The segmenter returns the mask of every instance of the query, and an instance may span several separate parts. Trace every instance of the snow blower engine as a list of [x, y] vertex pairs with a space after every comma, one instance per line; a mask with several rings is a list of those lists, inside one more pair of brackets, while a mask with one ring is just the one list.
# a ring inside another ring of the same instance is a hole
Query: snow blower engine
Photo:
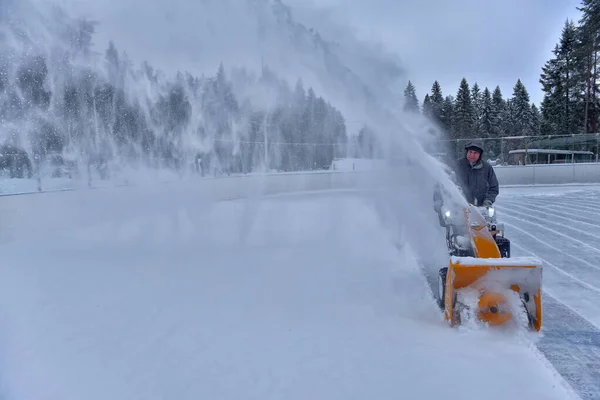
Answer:
[[540, 259], [529, 257], [510, 257], [510, 241], [504, 235], [504, 226], [497, 221], [495, 209], [491, 207], [478, 207], [470, 205], [452, 210], [445, 208], [441, 209], [440, 224], [446, 228], [446, 240], [450, 258], [448, 266], [440, 269], [438, 279], [438, 303], [450, 325], [455, 326], [470, 320], [482, 322], [492, 326], [503, 325], [511, 322], [527, 326], [531, 329], [539, 331], [542, 325], [542, 308], [541, 297], [542, 265]]

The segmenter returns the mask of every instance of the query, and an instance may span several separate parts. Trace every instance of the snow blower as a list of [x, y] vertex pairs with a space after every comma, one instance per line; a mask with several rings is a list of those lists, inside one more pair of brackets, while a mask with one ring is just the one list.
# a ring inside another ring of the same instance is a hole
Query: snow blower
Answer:
[[490, 326], [504, 325], [511, 321], [517, 322], [521, 321], [533, 330], [540, 331], [542, 324], [542, 304], [541, 299], [542, 265], [540, 259], [529, 257], [510, 257], [510, 242], [504, 235], [504, 226], [497, 222], [494, 208], [469, 205], [455, 214], [448, 209], [442, 210], [441, 220], [446, 229], [446, 240], [450, 256], [449, 265], [439, 271], [438, 282], [438, 303], [450, 325], [456, 326], [468, 320], [479, 321]]

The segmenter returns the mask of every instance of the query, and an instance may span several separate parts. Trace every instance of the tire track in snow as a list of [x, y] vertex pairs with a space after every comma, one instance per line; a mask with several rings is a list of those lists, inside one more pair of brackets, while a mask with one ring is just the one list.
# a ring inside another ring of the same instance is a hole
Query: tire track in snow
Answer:
[[[580, 197], [568, 197], [562, 196], [554, 199], [555, 200], [561, 200], [562, 203], [568, 206], [575, 206], [596, 208], [600, 206], [600, 202], [597, 198], [593, 197], [584, 198]], [[540, 198], [540, 200], [545, 201], [550, 201], [554, 200], [550, 198], [546, 197], [547, 198]], [[600, 195], [600, 192], [597, 194]]]
[[540, 350], [569, 384], [574, 388], [582, 400], [596, 400], [600, 398], [600, 331], [584, 319], [580, 317], [551, 296], [547, 296], [544, 300], [544, 314], [545, 324], [550, 327], [544, 330], [544, 335], [537, 345]]
[[[598, 266], [586, 260], [594, 251], [582, 246], [567, 245], [565, 237], [556, 231], [540, 228], [540, 224], [530, 220], [539, 221], [543, 219], [545, 223], [566, 228], [570, 216], [572, 225], [583, 223], [596, 229], [600, 228], [600, 215], [586, 210], [582, 213], [572, 206], [582, 199], [597, 201], [597, 193], [578, 192], [577, 195], [561, 196], [512, 196], [501, 201], [499, 217], [509, 229], [507, 236], [511, 241], [514, 256], [531, 255], [540, 258], [544, 265], [543, 295], [544, 325], [541, 338], [536, 344], [538, 348], [577, 392], [583, 400], [600, 399], [600, 314], [598, 284], [593, 284], [600, 281], [600, 273], [594, 270]], [[579, 241], [591, 247], [597, 242], [597, 238], [590, 234], [578, 236]], [[564, 217], [556, 218], [555, 212]], [[549, 232], [542, 235], [540, 231]], [[596, 204], [585, 204], [592, 207]]]
[[600, 226], [600, 222], [598, 222], [600, 218], [596, 217], [589, 217], [589, 214], [583, 214], [567, 207], [560, 205], [548, 205], [547, 208], [551, 209], [553, 213], [558, 213], [562, 215], [566, 215], [574, 221], [571, 222], [579, 223], [583, 222], [589, 225], [594, 226]]
[[597, 212], [599, 206], [582, 206], [575, 202], [574, 203], [568, 202], [558, 202], [550, 200], [540, 200], [539, 203], [542, 203], [552, 208], [567, 209], [573, 211], [577, 211], [585, 215], [594, 216], [594, 218], [600, 217], [600, 212]]
[[[526, 255], [537, 257], [542, 261], [544, 268], [543, 296], [547, 293], [579, 316], [584, 319], [600, 331], [600, 313], [590, 313], [590, 310], [594, 310], [593, 306], [600, 301], [600, 293], [596, 287], [590, 287], [584, 282], [576, 278], [573, 280], [578, 284], [574, 285], [565, 284], [564, 280], [554, 275], [548, 276], [547, 266], [552, 268], [552, 269], [562, 273], [562, 270], [554, 264], [538, 254], [516, 243], [512, 243], [512, 247], [520, 250], [516, 253], [526, 253]], [[571, 297], [570, 294], [576, 291], [580, 295]], [[545, 283], [549, 281], [551, 287], [547, 289]], [[580, 296], [583, 291], [586, 296]], [[555, 290], [558, 288], [562, 290]]]
[[[506, 237], [514, 236], [515, 231], [521, 232], [521, 240], [525, 236], [529, 238], [524, 240], [529, 244], [528, 248], [539, 248], [541, 244], [546, 249], [543, 253], [551, 255], [560, 262], [555, 263], [561, 265], [560, 270], [566, 273], [573, 278], [579, 279], [594, 287], [600, 291], [600, 273], [596, 264], [594, 264], [587, 260], [579, 257], [570, 252], [561, 249], [563, 243], [559, 241], [545, 240], [540, 239], [539, 235], [532, 234], [531, 232], [523, 228], [527, 223], [522, 221], [512, 222], [506, 222], [511, 218], [506, 218], [504, 224], [508, 227], [512, 227], [512, 233]], [[576, 254], [578, 251], [577, 247], [571, 246]], [[574, 267], [567, 267], [572, 265]]]
[[[565, 234], [546, 225], [554, 225], [560, 228], [577, 232], [578, 235], [591, 236], [594, 241], [600, 241], [600, 236], [588, 232], [577, 228], [574, 228], [568, 225], [558, 223], [551, 220], [544, 219], [513, 210], [511, 210], [506, 213], [509, 217], [524, 223], [530, 224], [535, 226], [542, 230], [548, 231], [557, 236], [559, 236], [580, 244], [580, 245], [584, 246], [593, 252], [600, 254], [600, 250], [599, 248], [577, 238], [573, 236]], [[517, 216], [517, 214], [524, 216], [522, 217]], [[536, 223], [534, 220], [540, 221]], [[600, 267], [596, 268], [600, 271]]]
[[[594, 220], [580, 221], [573, 221], [573, 215], [560, 210], [552, 209], [552, 217], [549, 219], [548, 212], [548, 206], [542, 207], [530, 204], [525, 205], [515, 202], [508, 202], [504, 202], [499, 208], [506, 208], [509, 214], [511, 213], [524, 214], [529, 217], [532, 217], [543, 222], [559, 226], [561, 228], [565, 228], [577, 231], [585, 235], [589, 235], [591, 231], [595, 237], [600, 238], [600, 223], [595, 225]], [[557, 219], [563, 222], [557, 222], [553, 219]], [[582, 229], [586, 227], [591, 227], [591, 229]]]
[[597, 220], [600, 215], [600, 212], [596, 212], [596, 207], [589, 207], [581, 206], [572, 202], [564, 200], [560, 201], [555, 201], [545, 200], [539, 203], [555, 210], [560, 210], [582, 216], [591, 216], [592, 220]]
[[600, 201], [598, 198], [598, 192], [583, 196], [566, 196], [560, 197], [570, 205], [578, 205], [598, 208], [600, 205]]
[[[600, 288], [591, 284], [588, 282], [579, 278], [558, 266], [556, 261], [548, 262], [548, 256], [540, 256], [540, 251], [525, 250], [527, 253], [532, 254], [539, 258], [544, 264], [544, 273], [543, 286], [551, 291], [561, 294], [561, 299], [572, 308], [578, 311], [588, 319], [600, 327], [600, 311], [598, 311], [596, 306], [600, 300]], [[528, 233], [523, 231], [522, 234], [511, 235], [511, 247], [517, 247], [521, 249], [536, 249], [535, 242], [533, 242], [527, 237]], [[517, 231], [520, 228], [515, 227]]]
[[[589, 230], [595, 233], [593, 234], [600, 236], [600, 223], [594, 223], [594, 219], [586, 219], [578, 218], [578, 215], [569, 214], [568, 212], [560, 211], [552, 211], [552, 217], [571, 223], [575, 223], [579, 226], [584, 225], [592, 228]], [[521, 205], [518, 203], [510, 201], [503, 201], [502, 203], [506, 205], [501, 208], [505, 207], [509, 210], [509, 214], [513, 209], [522, 209], [529, 213], [540, 216], [545, 221], [549, 221], [547, 207], [542, 208], [540, 206], [528, 204], [527, 206]]]
[[567, 202], [570, 204], [582, 203], [586, 203], [597, 206], [600, 205], [598, 197], [600, 195], [600, 191], [596, 190], [583, 189], [586, 191], [569, 192], [565, 192], [558, 194], [543, 193], [537, 194], [519, 194], [515, 193], [509, 194], [504, 199], [518, 199], [524, 201], [535, 201], [539, 200], [544, 201], [552, 201], [559, 200]]
[[[600, 330], [597, 323], [593, 323], [583, 316], [578, 308], [569, 306], [570, 299], [559, 290], [543, 289], [543, 316], [544, 326], [542, 331], [543, 335], [535, 345], [553, 365], [556, 370], [565, 378], [583, 400], [599, 399], [600, 395]], [[546, 266], [551, 264], [535, 253], [525, 249], [519, 245], [513, 244], [517, 249], [517, 254], [532, 255], [541, 259]], [[597, 298], [591, 305], [597, 304]]]

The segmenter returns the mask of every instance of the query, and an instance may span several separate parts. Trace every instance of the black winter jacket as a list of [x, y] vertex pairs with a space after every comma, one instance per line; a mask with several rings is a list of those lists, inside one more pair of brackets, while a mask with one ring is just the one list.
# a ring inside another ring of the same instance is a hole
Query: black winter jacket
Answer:
[[468, 203], [478, 206], [481, 206], [485, 200], [489, 200], [494, 203], [499, 193], [499, 184], [493, 168], [488, 162], [484, 162], [480, 159], [475, 165], [471, 166], [470, 162], [465, 157], [457, 160], [455, 168], [457, 183], [462, 189]]

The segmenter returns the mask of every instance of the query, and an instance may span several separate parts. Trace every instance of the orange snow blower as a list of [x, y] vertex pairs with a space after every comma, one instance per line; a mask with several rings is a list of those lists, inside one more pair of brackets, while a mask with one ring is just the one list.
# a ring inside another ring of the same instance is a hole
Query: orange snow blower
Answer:
[[518, 257], [510, 258], [510, 241], [504, 237], [504, 227], [497, 223], [495, 211], [492, 207], [485, 208], [469, 205], [457, 213], [458, 218], [447, 209], [443, 211], [440, 222], [446, 229], [446, 237], [450, 258], [449, 265], [439, 271], [438, 282], [438, 303], [444, 312], [445, 318], [452, 327], [463, 323], [466, 319], [479, 321], [490, 326], [504, 325], [512, 321], [526, 323], [530, 329], [540, 331], [542, 324], [542, 307], [541, 296], [542, 266], [540, 260], [530, 257]]

